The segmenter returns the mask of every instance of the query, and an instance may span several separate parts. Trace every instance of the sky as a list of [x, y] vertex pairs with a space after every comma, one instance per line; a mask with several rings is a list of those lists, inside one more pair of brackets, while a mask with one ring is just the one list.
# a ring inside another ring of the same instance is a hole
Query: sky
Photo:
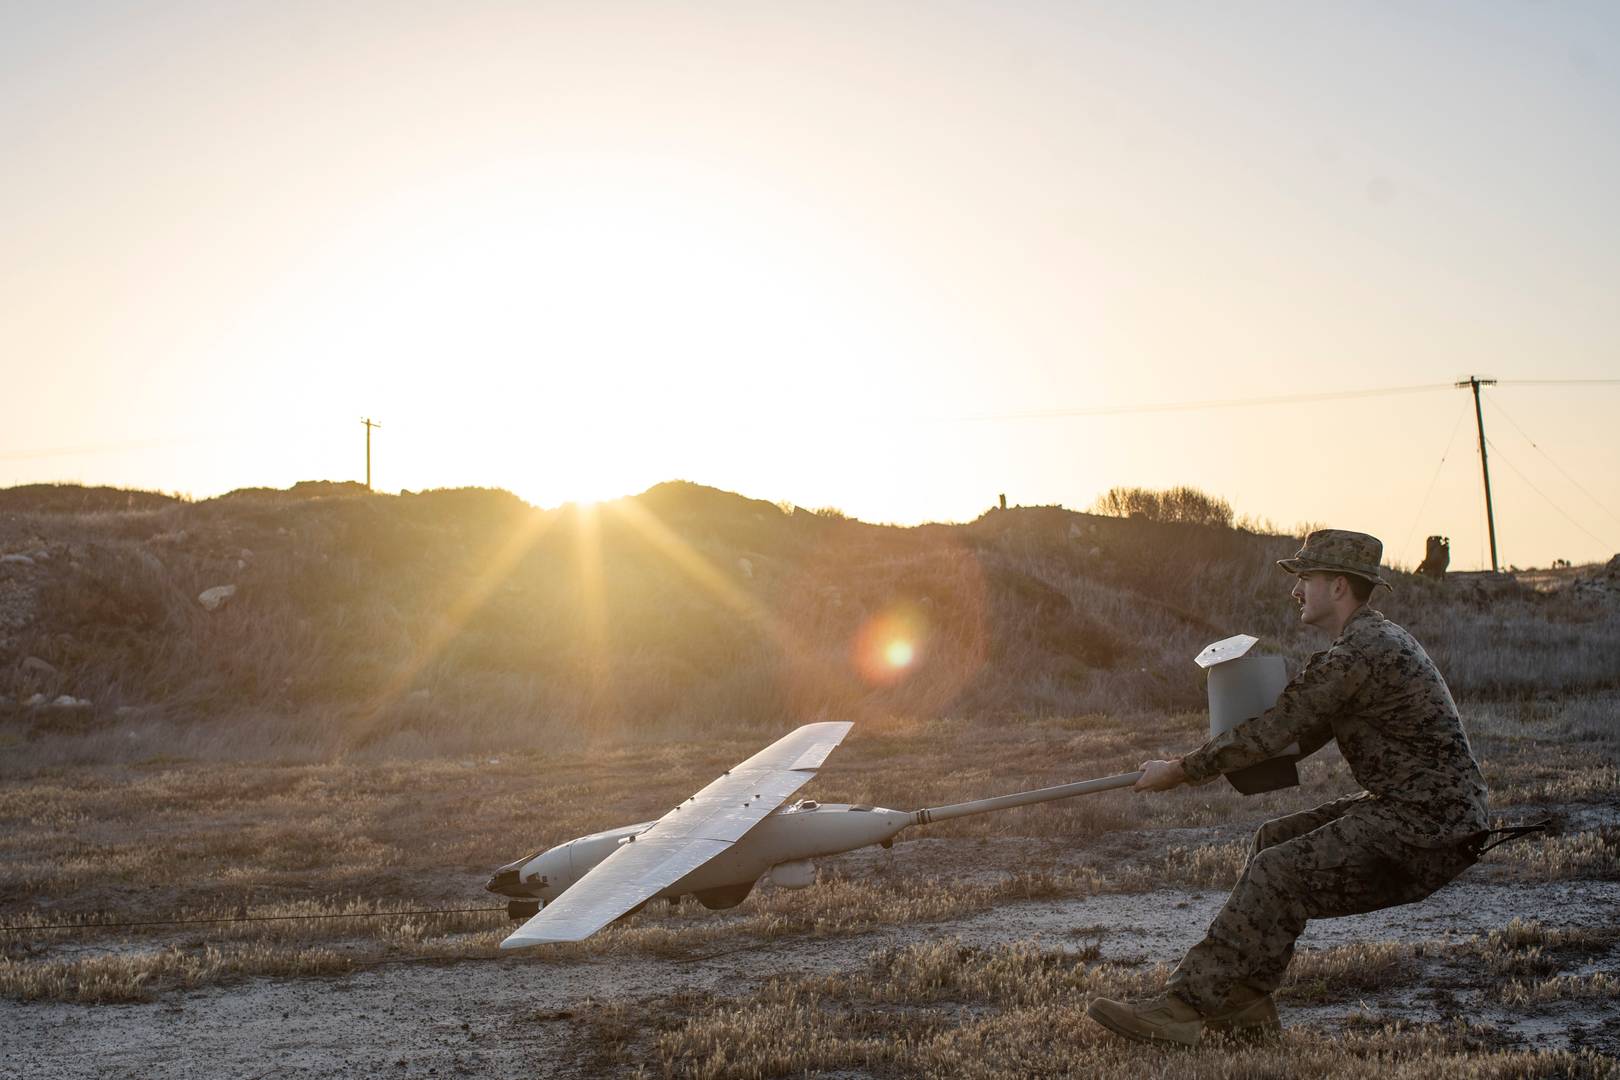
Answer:
[[1110, 486], [1196, 486], [1285, 531], [1310, 523], [1374, 532], [1393, 563], [1415, 566], [1428, 533], [1449, 535], [1454, 569], [1490, 564], [1472, 397], [1456, 380], [1494, 377], [1482, 400], [1502, 564], [1605, 561], [1620, 548], [1620, 7], [1609, 3], [851, 3], [88, 3], [0, 3], [0, 485], [82, 481], [209, 496], [240, 487], [365, 477], [365, 417], [372, 417], [372, 482], [380, 490], [504, 486], [538, 505], [621, 496], [675, 478], [881, 522], [970, 521], [997, 500], [1087, 508]]

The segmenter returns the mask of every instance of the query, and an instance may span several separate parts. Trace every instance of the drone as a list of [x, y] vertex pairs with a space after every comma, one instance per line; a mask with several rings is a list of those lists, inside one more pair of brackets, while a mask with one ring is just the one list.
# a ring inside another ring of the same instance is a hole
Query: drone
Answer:
[[[910, 811], [790, 798], [812, 778], [854, 725], [843, 720], [803, 725], [732, 768], [660, 818], [582, 836], [499, 867], [485, 888], [508, 899], [508, 917], [527, 920], [500, 943], [503, 949], [581, 940], [657, 898], [675, 901], [690, 895], [712, 911], [741, 904], [762, 879], [784, 889], [806, 888], [816, 882], [815, 860], [877, 845], [887, 848], [908, 827], [1131, 786], [1143, 775], [1132, 772], [984, 799]], [[1257, 639], [1243, 635], [1208, 646], [1195, 662], [1210, 670], [1211, 731], [1223, 731], [1269, 707], [1286, 681], [1281, 658], [1244, 656]], [[1294, 757], [1285, 755], [1227, 777], [1244, 795], [1298, 784]]]

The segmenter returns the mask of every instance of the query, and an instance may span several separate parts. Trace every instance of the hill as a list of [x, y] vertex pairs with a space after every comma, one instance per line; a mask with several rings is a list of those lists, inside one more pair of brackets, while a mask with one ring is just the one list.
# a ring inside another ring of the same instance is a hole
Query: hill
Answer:
[[[354, 484], [304, 483], [286, 491], [254, 488], [199, 502], [114, 489], [16, 488], [0, 494], [0, 738], [48, 753], [101, 758], [184, 739], [187, 752], [425, 752], [545, 745], [608, 733], [776, 730], [803, 719], [950, 716], [972, 720], [1199, 709], [1204, 695], [1192, 657], [1208, 640], [1247, 631], [1297, 662], [1322, 642], [1299, 626], [1274, 559], [1293, 553], [1298, 540], [1217, 526], [1105, 517], [1050, 507], [991, 511], [968, 525], [878, 526], [675, 481], [603, 506], [537, 510], [505, 491], [463, 489], [381, 496]], [[1620, 683], [1620, 606], [1599, 570], [1529, 586], [1395, 575], [1395, 592], [1376, 603], [1423, 639], [1460, 697], [1526, 700]]]

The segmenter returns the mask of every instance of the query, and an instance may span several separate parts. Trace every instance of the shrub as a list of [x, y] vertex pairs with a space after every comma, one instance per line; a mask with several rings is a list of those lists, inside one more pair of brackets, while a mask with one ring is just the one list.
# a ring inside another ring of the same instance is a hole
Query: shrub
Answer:
[[1095, 502], [1094, 511], [1108, 516], [1145, 519], [1150, 521], [1213, 526], [1229, 528], [1233, 525], [1234, 511], [1226, 500], [1187, 486], [1161, 490], [1132, 487], [1113, 487]]

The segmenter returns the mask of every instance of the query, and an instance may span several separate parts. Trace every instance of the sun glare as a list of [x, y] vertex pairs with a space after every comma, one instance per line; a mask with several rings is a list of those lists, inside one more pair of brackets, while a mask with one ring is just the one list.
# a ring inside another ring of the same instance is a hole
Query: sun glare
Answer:
[[872, 686], [893, 686], [908, 678], [919, 661], [928, 635], [928, 623], [918, 611], [906, 605], [898, 605], [868, 619], [857, 631], [852, 645], [851, 660], [855, 670], [865, 682]]
[[[788, 487], [780, 466], [757, 474], [738, 448], [743, 441], [780, 442], [783, 423], [813, 423], [843, 407], [851, 379], [876, 401], [901, 390], [901, 378], [879, 361], [895, 351], [894, 303], [847, 268], [867, 257], [858, 237], [845, 235], [820, 213], [774, 191], [709, 169], [605, 154], [533, 178], [496, 168], [399, 194], [353, 220], [324, 246], [306, 274], [258, 304], [254, 329], [288, 355], [336, 358], [356, 354], [387, 355], [398, 377], [385, 393], [366, 387], [367, 400], [391, 419], [388, 480], [413, 488], [479, 483], [509, 488], [536, 505], [616, 499], [678, 476], [719, 480], [726, 489]], [[826, 477], [834, 463], [817, 458], [814, 475]]]

